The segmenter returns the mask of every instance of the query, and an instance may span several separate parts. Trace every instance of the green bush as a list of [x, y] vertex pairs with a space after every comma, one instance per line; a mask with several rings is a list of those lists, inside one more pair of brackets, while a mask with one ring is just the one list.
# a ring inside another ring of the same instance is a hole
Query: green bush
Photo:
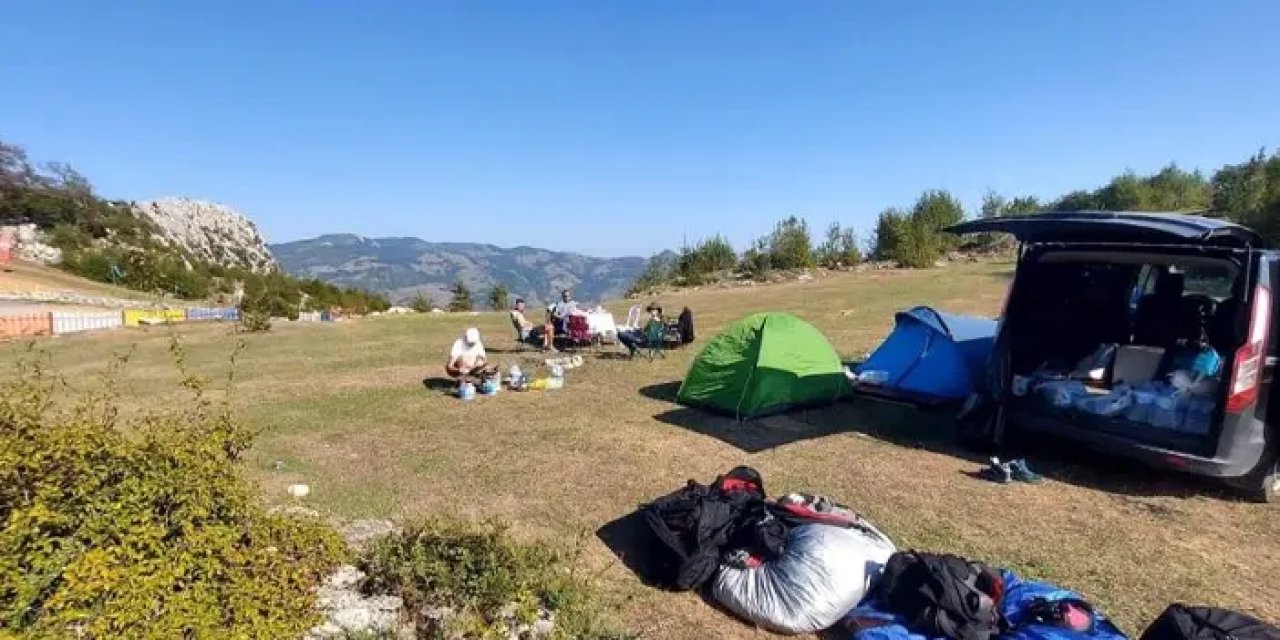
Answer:
[[394, 594], [403, 597], [408, 611], [421, 612], [426, 608], [447, 607], [455, 612], [443, 637], [492, 637], [505, 625], [504, 614], [514, 615], [516, 624], [534, 623], [540, 608], [554, 613], [556, 638], [622, 638], [605, 622], [600, 603], [590, 595], [590, 585], [571, 570], [577, 559], [571, 554], [544, 544], [526, 544], [515, 541], [497, 524], [474, 525], [452, 521], [432, 520], [376, 542], [362, 566], [368, 576], [363, 586], [369, 593]]
[[473, 310], [473, 304], [470, 289], [460, 277], [454, 285], [451, 290], [452, 297], [448, 307], [451, 312], [469, 312]]
[[769, 257], [771, 269], [801, 269], [815, 266], [816, 262], [810, 234], [807, 223], [804, 219], [793, 216], [779, 221], [769, 239]]
[[241, 330], [251, 333], [263, 333], [268, 331], [272, 328], [271, 315], [263, 311], [253, 310], [248, 311], [243, 311], [241, 315]]
[[654, 292], [670, 282], [674, 269], [673, 260], [668, 257], [669, 254], [659, 254], [647, 260], [644, 269], [627, 291], [627, 297], [636, 297]]
[[675, 262], [674, 275], [680, 285], [695, 286], [705, 283], [714, 274], [732, 269], [736, 265], [738, 258], [732, 246], [726, 238], [718, 234], [700, 242], [693, 248], [685, 248]]
[[436, 307], [433, 300], [419, 291], [411, 301], [409, 305], [412, 310], [419, 313], [427, 313]]
[[856, 234], [852, 228], [843, 227], [838, 223], [833, 223], [828, 229], [825, 241], [817, 250], [816, 255], [819, 265], [829, 268], [842, 268], [856, 265], [862, 261], [862, 254]]
[[165, 403], [175, 409], [129, 418], [119, 411], [115, 388], [120, 366], [111, 367], [101, 387], [83, 392], [78, 401], [62, 404], [71, 392], [30, 358], [19, 365], [16, 380], [0, 385], [0, 636], [39, 638], [201, 638], [206, 637], [297, 638], [317, 621], [310, 589], [345, 555], [339, 537], [319, 524], [269, 515], [260, 503], [255, 486], [241, 475], [238, 463], [251, 441], [249, 432], [233, 420], [228, 407], [208, 400], [203, 379], [182, 373], [182, 384], [191, 401]]

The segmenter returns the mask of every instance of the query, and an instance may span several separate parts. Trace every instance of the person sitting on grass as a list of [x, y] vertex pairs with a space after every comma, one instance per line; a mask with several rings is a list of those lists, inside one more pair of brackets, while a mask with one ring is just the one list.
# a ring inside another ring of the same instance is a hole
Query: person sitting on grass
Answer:
[[525, 343], [539, 345], [546, 351], [553, 350], [552, 341], [554, 337], [554, 330], [550, 323], [540, 326], [535, 325], [526, 317], [526, 304], [524, 299], [517, 299], [513, 309], [510, 314], [512, 321], [518, 332], [520, 341]]
[[453, 343], [445, 368], [446, 374], [460, 382], [472, 382], [491, 373], [487, 367], [488, 363], [485, 349], [482, 343], [478, 329], [470, 328], [465, 331], [464, 335]]
[[655, 322], [660, 324], [664, 322], [662, 316], [662, 308], [655, 303], [651, 303], [646, 309], [649, 313], [649, 317], [645, 324], [638, 328], [629, 330], [620, 331], [617, 336], [618, 342], [627, 347], [630, 357], [634, 357], [640, 348], [648, 346], [648, 339], [646, 335], [648, 325]]

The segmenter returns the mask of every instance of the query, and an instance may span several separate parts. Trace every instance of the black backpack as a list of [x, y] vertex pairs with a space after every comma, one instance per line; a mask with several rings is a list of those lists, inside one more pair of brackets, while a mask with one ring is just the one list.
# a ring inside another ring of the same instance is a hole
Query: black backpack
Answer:
[[692, 343], [695, 339], [693, 316], [692, 312], [688, 307], [684, 307], [677, 319], [677, 324], [680, 334], [680, 340], [682, 345]]
[[1218, 608], [1172, 604], [1143, 632], [1140, 640], [1280, 640], [1280, 629], [1242, 613]]
[[764, 487], [760, 474], [750, 467], [738, 467], [719, 477], [709, 486], [689, 480], [686, 487], [641, 506], [640, 511], [654, 538], [654, 578], [664, 586], [676, 590], [696, 589], [713, 577], [719, 565], [721, 551], [735, 541], [742, 539], [751, 516], [764, 511]]
[[880, 609], [904, 617], [908, 628], [927, 637], [943, 637], [955, 640], [988, 640], [1002, 631], [1006, 626], [998, 611], [1003, 592], [1003, 582], [998, 573], [984, 565], [953, 555], [908, 551], [895, 553], [888, 561], [870, 596]]

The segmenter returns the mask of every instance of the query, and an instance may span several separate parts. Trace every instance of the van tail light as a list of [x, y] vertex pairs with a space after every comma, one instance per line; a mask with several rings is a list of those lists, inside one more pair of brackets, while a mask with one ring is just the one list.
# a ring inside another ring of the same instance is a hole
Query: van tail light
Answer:
[[1226, 411], [1230, 413], [1241, 413], [1257, 400], [1266, 356], [1267, 343], [1269, 338], [1273, 300], [1270, 289], [1260, 286], [1255, 289], [1249, 326], [1247, 343], [1240, 347], [1235, 355], [1229, 395], [1226, 404]]

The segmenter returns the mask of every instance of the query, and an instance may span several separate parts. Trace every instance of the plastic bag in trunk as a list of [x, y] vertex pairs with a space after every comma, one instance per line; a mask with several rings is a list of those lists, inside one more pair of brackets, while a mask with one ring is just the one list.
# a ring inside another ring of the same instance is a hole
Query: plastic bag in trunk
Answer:
[[894, 544], [883, 534], [866, 523], [850, 528], [818, 524], [798, 526], [789, 533], [785, 550], [779, 557], [754, 568], [721, 567], [712, 587], [712, 597], [720, 604], [737, 615], [772, 631], [791, 634], [812, 633], [831, 627], [859, 603], [887, 560], [896, 550]]

